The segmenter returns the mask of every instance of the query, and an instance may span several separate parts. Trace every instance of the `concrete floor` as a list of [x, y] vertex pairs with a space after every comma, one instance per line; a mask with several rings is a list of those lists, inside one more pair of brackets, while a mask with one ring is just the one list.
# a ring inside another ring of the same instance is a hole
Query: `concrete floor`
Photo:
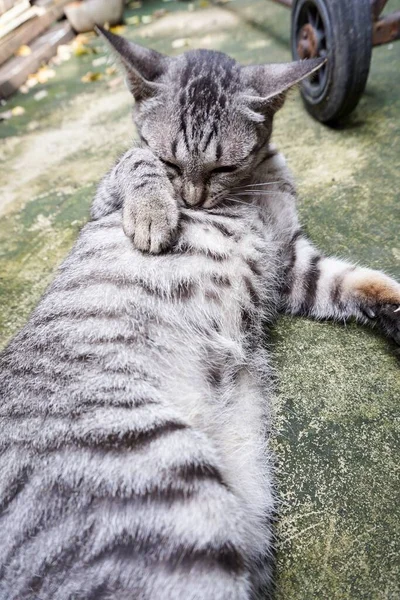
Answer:
[[[278, 490], [280, 499], [278, 534], [278, 600], [342, 599], [393, 600], [400, 598], [399, 567], [400, 540], [399, 421], [400, 380], [399, 361], [394, 346], [374, 332], [359, 327], [284, 318], [274, 332], [278, 381], [276, 403], [276, 433], [273, 444], [277, 457]], [[130, 97], [123, 85], [107, 86], [115, 75], [88, 84], [80, 81], [87, 70], [105, 72], [106, 65], [95, 67], [91, 63], [105, 52], [96, 39], [98, 54], [75, 57], [55, 68], [57, 76], [25, 95], [18, 94], [5, 107], [23, 106], [25, 113], [0, 124], [0, 215], [0, 341], [2, 345], [22, 326], [85, 222], [97, 181], [135, 134], [129, 115]], [[400, 279], [400, 110], [400, 43], [375, 49], [366, 92], [347, 129], [330, 130], [313, 121], [304, 110], [298, 94], [293, 94], [276, 119], [274, 139], [286, 156], [299, 182], [301, 218], [311, 238], [327, 253], [349, 258], [369, 266], [380, 268]], [[146, 25], [130, 26], [123, 34], [141, 43], [169, 53], [178, 53], [173, 40], [184, 39], [189, 46], [221, 49], [244, 63], [289, 60], [289, 12], [270, 2], [236, 0], [220, 8], [200, 2], [192, 13], [185, 2], [148, 2], [140, 11], [128, 10], [128, 15], [152, 15], [155, 9], [168, 9], [167, 15]], [[48, 96], [38, 102], [33, 95], [44, 88]], [[400, 9], [400, 0], [389, 2], [388, 9]]]

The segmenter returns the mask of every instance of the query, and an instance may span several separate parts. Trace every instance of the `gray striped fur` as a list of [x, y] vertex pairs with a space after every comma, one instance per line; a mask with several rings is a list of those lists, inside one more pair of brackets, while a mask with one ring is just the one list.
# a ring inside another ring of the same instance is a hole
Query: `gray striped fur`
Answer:
[[[239, 600], [263, 598], [272, 591], [272, 521], [274, 509], [268, 436], [270, 428], [271, 369], [263, 331], [264, 322], [273, 322], [280, 310], [317, 317], [358, 318], [361, 322], [378, 320], [387, 333], [399, 341], [400, 285], [380, 273], [321, 256], [302, 235], [296, 214], [294, 184], [282, 157], [269, 144], [273, 112], [282, 104], [282, 92], [305, 73], [304, 67], [265, 68], [270, 77], [262, 88], [259, 69], [242, 68], [223, 54], [200, 52], [169, 59], [114, 39], [107, 36], [124, 56], [132, 90], [138, 99], [137, 122], [145, 142], [124, 155], [101, 183], [92, 208], [92, 220], [84, 227], [75, 246], [27, 324], [1, 355], [0, 522], [0, 600]], [[179, 109], [166, 82], [171, 75], [185, 97]], [[238, 170], [212, 174], [211, 170], [238, 163]], [[230, 140], [228, 123], [243, 124]], [[206, 93], [198, 95], [196, 85], [202, 79]], [[168, 118], [156, 113], [174, 107]]]

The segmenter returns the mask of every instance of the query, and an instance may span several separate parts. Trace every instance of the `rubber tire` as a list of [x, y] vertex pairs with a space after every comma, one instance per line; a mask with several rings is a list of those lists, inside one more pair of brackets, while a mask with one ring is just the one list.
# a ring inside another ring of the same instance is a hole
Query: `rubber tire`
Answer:
[[317, 97], [310, 92], [310, 88], [305, 81], [301, 86], [301, 94], [307, 110], [314, 118], [323, 123], [335, 126], [352, 112], [357, 105], [364, 91], [369, 72], [372, 50], [372, 16], [370, 0], [294, 0], [292, 9], [291, 32], [292, 53], [294, 59], [298, 61], [296, 33], [300, 12], [305, 4], [315, 4], [323, 20], [326, 36], [328, 62], [327, 67], [327, 76], [324, 88]]

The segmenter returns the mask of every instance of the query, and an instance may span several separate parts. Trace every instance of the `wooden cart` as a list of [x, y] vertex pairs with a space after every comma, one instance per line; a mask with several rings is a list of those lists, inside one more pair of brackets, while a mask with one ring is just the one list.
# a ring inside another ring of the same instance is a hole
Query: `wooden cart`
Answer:
[[333, 125], [350, 114], [357, 105], [366, 85], [371, 59], [372, 47], [400, 39], [400, 10], [385, 16], [380, 16], [388, 0], [273, 0], [291, 9], [291, 42], [293, 58], [300, 59], [322, 56], [328, 57], [326, 64], [301, 86], [301, 94], [306, 108], [311, 115], [321, 122]]

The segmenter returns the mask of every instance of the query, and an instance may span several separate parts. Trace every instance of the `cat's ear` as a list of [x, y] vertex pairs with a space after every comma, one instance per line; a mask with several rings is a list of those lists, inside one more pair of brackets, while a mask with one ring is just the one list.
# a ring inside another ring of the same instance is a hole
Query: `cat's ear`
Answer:
[[256, 95], [244, 95], [243, 100], [250, 109], [259, 113], [274, 112], [279, 109], [283, 105], [287, 91], [319, 69], [326, 62], [326, 58], [317, 58], [287, 63], [259, 65], [255, 65], [242, 67], [242, 72], [246, 84], [250, 86], [256, 91]]
[[154, 96], [164, 89], [164, 85], [156, 81], [167, 69], [168, 57], [165, 56], [155, 51], [141, 46], [129, 41], [122, 37], [114, 34], [102, 27], [96, 26], [95, 29], [98, 34], [106, 40], [122, 65], [125, 71], [127, 84], [136, 101], [144, 100]]

